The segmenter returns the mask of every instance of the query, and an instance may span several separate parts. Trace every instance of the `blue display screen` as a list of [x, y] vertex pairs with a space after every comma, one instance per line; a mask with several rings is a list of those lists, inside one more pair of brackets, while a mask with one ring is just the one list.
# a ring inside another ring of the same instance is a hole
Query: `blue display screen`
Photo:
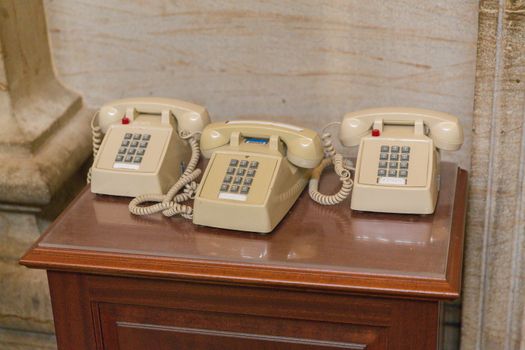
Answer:
[[265, 145], [269, 143], [269, 139], [267, 138], [261, 138], [249, 137], [245, 137], [244, 139], [244, 143], [257, 144], [263, 144]]

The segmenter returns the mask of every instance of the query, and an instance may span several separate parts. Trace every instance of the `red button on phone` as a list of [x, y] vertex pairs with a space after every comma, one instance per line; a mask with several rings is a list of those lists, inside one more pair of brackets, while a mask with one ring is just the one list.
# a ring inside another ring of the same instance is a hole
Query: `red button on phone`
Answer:
[[380, 130], [378, 129], [374, 129], [373, 128], [372, 133], [371, 135], [374, 137], [376, 137], [380, 136]]
[[125, 124], [129, 124], [130, 123], [130, 119], [126, 117], [123, 117], [121, 121], [121, 123], [125, 125]]

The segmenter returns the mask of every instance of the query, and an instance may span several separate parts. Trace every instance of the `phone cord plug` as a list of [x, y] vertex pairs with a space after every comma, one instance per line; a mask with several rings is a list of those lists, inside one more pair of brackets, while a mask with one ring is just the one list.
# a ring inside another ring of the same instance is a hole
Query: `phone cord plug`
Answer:
[[[166, 195], [154, 194], [148, 194], [139, 196], [133, 199], [129, 204], [129, 210], [132, 214], [139, 215], [148, 215], [160, 212], [165, 216], [173, 216], [178, 214], [187, 219], [192, 219], [193, 209], [191, 206], [180, 203], [194, 198], [197, 185], [195, 181], [201, 174], [201, 169], [195, 169], [200, 156], [200, 151], [198, 141], [193, 137], [189, 135], [188, 140], [192, 150], [192, 155], [186, 169], [180, 178], [170, 189]], [[155, 204], [147, 206], [141, 206], [142, 203], [159, 202]], [[182, 189], [184, 193], [179, 193]]]
[[[100, 127], [98, 124], [98, 112], [96, 112], [93, 117], [91, 123], [92, 138], [93, 156], [93, 163], [95, 158], [98, 153], [98, 151], [102, 142], [103, 135]], [[89, 168], [87, 176], [86, 181], [88, 184], [92, 182], [91, 181], [92, 166]]]
[[[330, 133], [324, 133], [322, 136], [324, 150], [327, 157], [323, 160], [319, 166], [315, 168], [309, 182], [309, 194], [312, 200], [323, 205], [334, 205], [340, 203], [348, 197], [353, 187], [353, 182], [350, 171], [353, 170], [347, 162], [346, 162], [341, 154], [336, 153], [335, 149], [332, 142]], [[337, 193], [330, 195], [326, 195], [319, 192], [318, 188], [319, 184], [319, 180], [324, 169], [331, 164], [333, 164], [334, 170], [339, 177], [342, 184], [340, 189]]]

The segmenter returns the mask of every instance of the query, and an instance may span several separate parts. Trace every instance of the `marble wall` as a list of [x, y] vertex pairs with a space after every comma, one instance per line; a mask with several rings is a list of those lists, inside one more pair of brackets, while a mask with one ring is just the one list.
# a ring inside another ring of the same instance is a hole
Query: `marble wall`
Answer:
[[88, 105], [95, 108], [107, 101], [125, 96], [155, 95], [175, 97], [206, 105], [214, 120], [223, 120], [232, 116], [256, 115], [266, 119], [281, 119], [318, 129], [328, 122], [339, 120], [345, 112], [373, 106], [406, 105], [442, 110], [459, 116], [465, 129], [466, 141], [462, 151], [444, 155], [459, 161], [467, 169], [470, 163], [470, 135], [473, 105], [477, 32], [478, 2], [474, 0], [406, 1], [365, 1], [351, 0], [295, 1], [291, 0], [275, 1], [251, 0], [247, 1], [183, 0], [131, 1], [109, 0], [45, 0], [53, 59], [58, 75], [66, 85], [80, 92]]

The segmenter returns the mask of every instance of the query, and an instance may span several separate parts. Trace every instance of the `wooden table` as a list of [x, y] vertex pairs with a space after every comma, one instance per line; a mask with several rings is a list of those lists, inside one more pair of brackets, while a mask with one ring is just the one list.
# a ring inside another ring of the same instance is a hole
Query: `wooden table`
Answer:
[[[47, 270], [59, 349], [334, 349], [439, 349], [442, 303], [459, 297], [466, 204], [467, 174], [452, 164], [443, 163], [442, 168], [442, 186], [435, 215], [406, 215], [351, 212], [348, 201], [336, 206], [326, 207], [313, 203], [305, 192], [274, 232], [266, 236], [197, 226], [181, 218], [135, 217], [128, 213], [126, 198], [92, 195], [86, 188], [21, 260], [23, 265]], [[321, 189], [328, 190], [337, 188], [336, 179], [327, 177]]]

